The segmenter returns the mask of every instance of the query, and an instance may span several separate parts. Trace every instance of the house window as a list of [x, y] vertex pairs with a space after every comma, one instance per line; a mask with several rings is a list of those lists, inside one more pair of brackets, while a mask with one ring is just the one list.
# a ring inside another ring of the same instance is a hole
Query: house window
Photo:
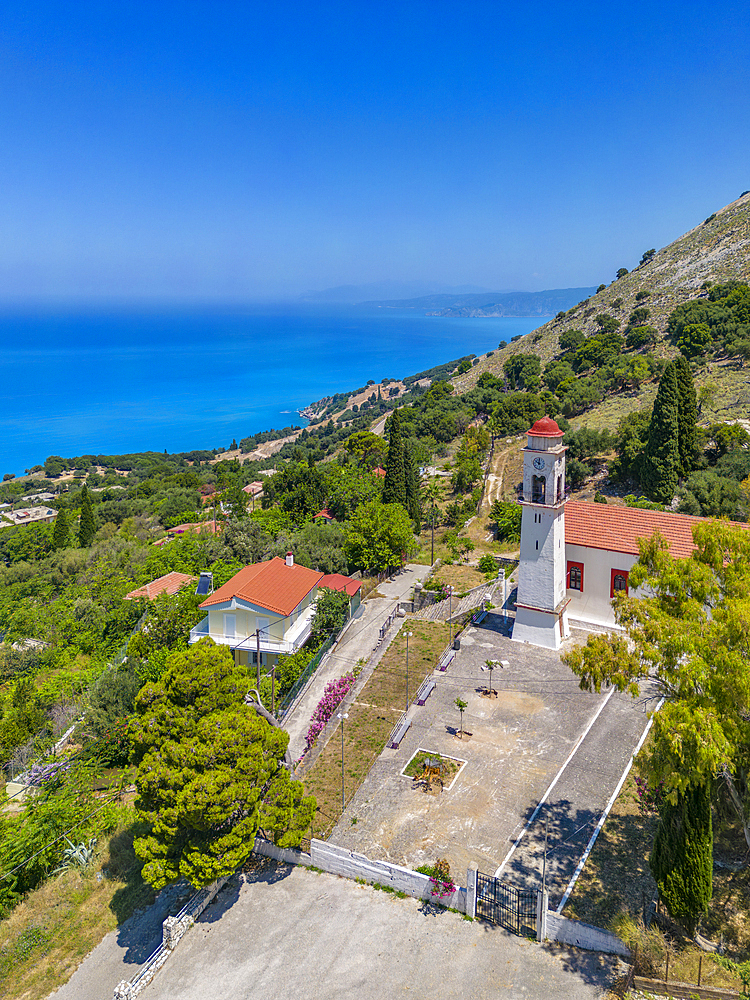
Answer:
[[228, 638], [234, 638], [236, 634], [236, 614], [224, 614], [224, 636]]
[[583, 563], [578, 562], [568, 561], [567, 566], [567, 588], [583, 592]]
[[614, 597], [618, 593], [623, 593], [626, 597], [628, 594], [628, 571], [617, 569], [611, 569], [611, 584], [610, 597]]

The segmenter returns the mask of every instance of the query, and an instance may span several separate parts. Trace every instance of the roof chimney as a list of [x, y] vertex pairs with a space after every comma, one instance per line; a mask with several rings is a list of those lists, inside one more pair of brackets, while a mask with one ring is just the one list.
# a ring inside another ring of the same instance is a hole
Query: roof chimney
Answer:
[[290, 550], [286, 555], [286, 565], [293, 568], [294, 560], [293, 553]]

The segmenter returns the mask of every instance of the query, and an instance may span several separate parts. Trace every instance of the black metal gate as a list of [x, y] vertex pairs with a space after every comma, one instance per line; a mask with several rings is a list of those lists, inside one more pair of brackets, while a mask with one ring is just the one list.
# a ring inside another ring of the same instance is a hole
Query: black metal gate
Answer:
[[477, 872], [477, 890], [476, 917], [485, 919], [519, 935], [536, 937], [537, 896], [539, 890], [519, 888], [489, 875]]

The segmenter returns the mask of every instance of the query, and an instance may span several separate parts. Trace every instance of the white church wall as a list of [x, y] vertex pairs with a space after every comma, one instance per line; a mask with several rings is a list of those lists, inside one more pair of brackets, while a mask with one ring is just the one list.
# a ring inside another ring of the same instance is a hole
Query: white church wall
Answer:
[[611, 627], [616, 625], [611, 603], [612, 574], [613, 570], [622, 570], [628, 572], [637, 561], [638, 556], [566, 543], [566, 570], [571, 563], [583, 564], [583, 592], [568, 587], [567, 596], [570, 600], [567, 611], [570, 618], [584, 621], [588, 623]]
[[[557, 615], [541, 612], [530, 608], [517, 607], [512, 636], [514, 641], [526, 642], [534, 645], [557, 650], [561, 644], [559, 619]], [[563, 620], [563, 631], [566, 627], [566, 622]]]

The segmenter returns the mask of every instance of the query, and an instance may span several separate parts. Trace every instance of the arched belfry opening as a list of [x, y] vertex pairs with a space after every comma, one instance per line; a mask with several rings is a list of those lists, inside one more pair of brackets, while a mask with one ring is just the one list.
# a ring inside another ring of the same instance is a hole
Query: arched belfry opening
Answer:
[[544, 476], [532, 475], [532, 503], [546, 504], [546, 477]]

